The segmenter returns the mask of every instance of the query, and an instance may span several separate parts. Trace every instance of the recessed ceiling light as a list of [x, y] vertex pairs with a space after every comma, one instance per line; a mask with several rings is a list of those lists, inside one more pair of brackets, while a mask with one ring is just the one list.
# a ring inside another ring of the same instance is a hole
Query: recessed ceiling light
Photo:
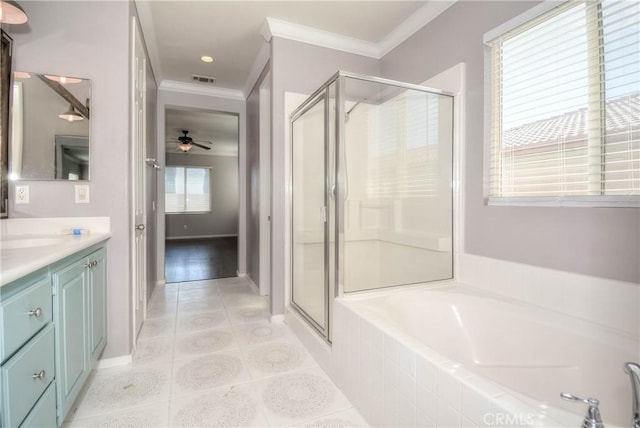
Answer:
[[200, 58], [202, 62], [209, 63], [213, 62], [215, 60], [210, 56], [203, 56]]

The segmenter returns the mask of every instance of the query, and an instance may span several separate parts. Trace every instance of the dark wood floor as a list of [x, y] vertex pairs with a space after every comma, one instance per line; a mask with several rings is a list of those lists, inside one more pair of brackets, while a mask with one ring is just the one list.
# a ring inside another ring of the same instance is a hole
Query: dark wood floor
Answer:
[[172, 240], [166, 240], [165, 276], [168, 283], [203, 280], [236, 276], [238, 267], [237, 256], [238, 252], [237, 245], [237, 237], [225, 237], [219, 238]]

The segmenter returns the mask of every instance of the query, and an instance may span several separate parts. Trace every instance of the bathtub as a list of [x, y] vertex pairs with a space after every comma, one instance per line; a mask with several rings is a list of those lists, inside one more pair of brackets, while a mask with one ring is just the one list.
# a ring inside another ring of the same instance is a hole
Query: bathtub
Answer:
[[638, 360], [638, 339], [609, 328], [520, 302], [502, 299], [465, 285], [450, 282], [444, 286], [422, 286], [337, 299], [334, 308], [333, 364], [330, 369], [335, 380], [373, 426], [579, 426], [586, 409], [583, 404], [565, 402], [558, 397], [561, 392], [569, 392], [579, 396], [599, 398], [604, 423], [608, 426], [628, 426], [631, 413], [631, 393], [629, 381], [621, 368], [624, 362]]

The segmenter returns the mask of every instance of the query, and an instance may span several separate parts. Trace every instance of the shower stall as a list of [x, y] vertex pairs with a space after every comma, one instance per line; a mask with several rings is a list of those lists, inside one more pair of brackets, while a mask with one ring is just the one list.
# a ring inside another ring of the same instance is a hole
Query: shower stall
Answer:
[[290, 131], [292, 147], [291, 172], [291, 228], [291, 304], [326, 341], [331, 342], [331, 316], [334, 297], [356, 292], [449, 279], [453, 278], [453, 203], [452, 190], [453, 156], [453, 94], [411, 84], [339, 71], [293, 112], [290, 118]]

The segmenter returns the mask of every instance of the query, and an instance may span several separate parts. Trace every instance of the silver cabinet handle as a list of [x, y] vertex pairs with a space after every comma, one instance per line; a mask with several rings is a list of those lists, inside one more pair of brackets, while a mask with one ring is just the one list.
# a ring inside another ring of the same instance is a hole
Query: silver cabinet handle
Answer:
[[86, 263], [85, 263], [84, 267], [87, 268], [92, 268], [96, 266], [97, 266], [98, 262], [99, 261], [93, 260]]
[[45, 370], [41, 370], [40, 372], [36, 373], [35, 372], [32, 376], [33, 379], [37, 379], [41, 380], [45, 377], [46, 373]]
[[34, 316], [37, 318], [39, 318], [42, 314], [42, 309], [39, 307], [34, 310], [30, 310], [28, 313], [29, 316]]
[[98, 262], [94, 260], [95, 261], [91, 261], [90, 266], [91, 268], [95, 267], [98, 263]]
[[91, 261], [90, 261], [84, 264], [85, 269], [86, 268], [91, 268], [92, 266]]
[[137, 230], [140, 230], [141, 231], [145, 229], [145, 225], [143, 224], [139, 224], [135, 226], [136, 231]]

